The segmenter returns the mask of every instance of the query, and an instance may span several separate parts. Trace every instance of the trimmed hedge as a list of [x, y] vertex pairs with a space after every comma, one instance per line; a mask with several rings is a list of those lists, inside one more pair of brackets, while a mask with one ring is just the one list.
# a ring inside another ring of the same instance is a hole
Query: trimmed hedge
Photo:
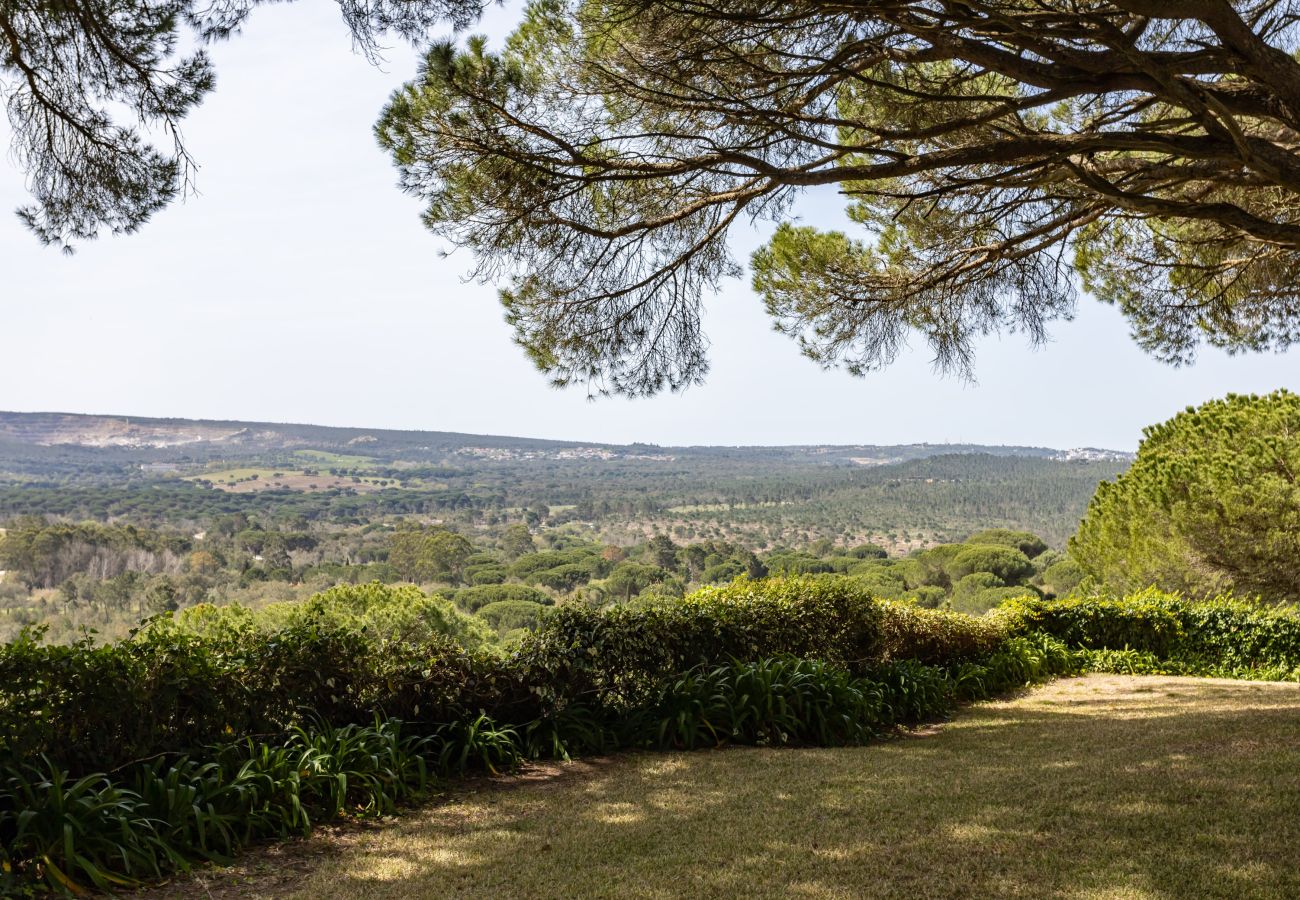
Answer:
[[0, 648], [0, 765], [44, 757], [76, 774], [117, 769], [130, 762], [250, 736], [284, 736], [311, 717], [333, 724], [369, 722], [376, 714], [416, 722], [447, 722], [487, 707], [513, 718], [535, 716], [539, 708], [533, 695], [494, 657], [470, 654], [444, 639], [429, 637], [420, 642], [386, 642], [332, 623], [308, 620], [270, 633], [251, 629], [218, 635], [198, 636], [167, 627], [144, 628], [132, 639], [96, 648], [87, 641], [69, 646], [42, 646], [31, 634]]
[[1014, 634], [1044, 633], [1055, 637], [1070, 646], [1092, 651], [1132, 651], [1146, 655], [1148, 668], [1152, 659], [1161, 662], [1164, 672], [1246, 678], [1300, 679], [1300, 616], [1291, 608], [1269, 608], [1228, 598], [1205, 601], [1193, 601], [1152, 589], [1122, 598], [1087, 597], [1050, 601], [1029, 598], [1012, 601], [996, 612], [998, 621]]
[[525, 671], [525, 681], [552, 699], [577, 698], [603, 706], [622, 708], [645, 705], [661, 691], [665, 682], [694, 667], [719, 665], [735, 659], [753, 660], [777, 656], [813, 657], [856, 672], [882, 659], [883, 607], [852, 580], [828, 576], [735, 582], [726, 586], [705, 588], [678, 602], [660, 603], [644, 608], [592, 609], [574, 605], [560, 607], [546, 617], [537, 632], [523, 640], [513, 661]]
[[1009, 636], [1008, 627], [1002, 622], [951, 611], [931, 609], [902, 604], [882, 603], [880, 654], [885, 659], [912, 659], [930, 665], [947, 665], [977, 659], [996, 651]]

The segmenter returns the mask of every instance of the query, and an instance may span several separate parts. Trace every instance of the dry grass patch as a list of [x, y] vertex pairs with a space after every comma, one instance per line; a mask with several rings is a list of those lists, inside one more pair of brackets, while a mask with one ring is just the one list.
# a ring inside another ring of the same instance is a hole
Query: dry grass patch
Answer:
[[[298, 880], [240, 880], [237, 895], [330, 898], [783, 896], [788, 897], [1298, 897], [1300, 882], [1294, 849], [1300, 845], [1300, 686], [1172, 678], [1090, 677], [1057, 682], [1015, 700], [977, 705], [938, 732], [858, 749], [792, 750], [737, 749], [711, 753], [628, 755], [606, 763], [575, 763], [529, 785], [485, 785], [385, 827], [314, 843], [318, 851]], [[220, 878], [179, 889], [193, 896], [223, 887]]]

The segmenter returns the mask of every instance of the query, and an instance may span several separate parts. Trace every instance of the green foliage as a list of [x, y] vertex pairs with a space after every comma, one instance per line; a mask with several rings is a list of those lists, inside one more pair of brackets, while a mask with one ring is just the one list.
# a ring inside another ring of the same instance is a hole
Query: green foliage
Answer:
[[1034, 573], [1034, 567], [1025, 554], [1016, 549], [994, 545], [969, 544], [962, 547], [952, 558], [947, 567], [947, 573], [952, 580], [957, 581], [968, 575], [979, 572], [993, 574], [1004, 585], [1012, 585], [1025, 579]]
[[[635, 396], [697, 384], [708, 371], [701, 308], [723, 280], [740, 273], [728, 234], [736, 222], [774, 221], [770, 240], [751, 256], [752, 284], [778, 328], [814, 361], [860, 375], [887, 366], [918, 336], [942, 367], [968, 372], [977, 337], [1015, 330], [1041, 343], [1049, 323], [1073, 312], [1078, 272], [1087, 291], [1123, 310], [1139, 345], [1161, 359], [1188, 362], [1202, 341], [1234, 351], [1283, 350], [1299, 338], [1293, 274], [1299, 245], [1290, 204], [1300, 185], [1286, 165], [1260, 165], [1259, 158], [1288, 160], [1293, 122], [1283, 70], [1300, 31], [1280, 0], [1174, 7], [1144, 3], [1032, 4], [979, 0], [950, 4], [663, 4], [649, 0], [539, 1], [526, 4], [518, 29], [493, 52], [485, 38], [430, 46], [418, 76], [393, 95], [375, 130], [409, 191], [423, 199], [425, 225], [476, 257], [476, 271], [504, 274], [501, 298], [516, 341], [559, 386], [580, 382]], [[857, 235], [794, 224], [785, 217], [801, 192], [830, 184], [846, 196]], [[1080, 15], [1096, 15], [1107, 27], [1079, 30]]]
[[86, 642], [70, 646], [44, 646], [29, 637], [0, 647], [0, 761], [33, 759], [42, 754], [77, 774], [112, 768], [162, 753], [179, 753], [244, 735], [285, 734], [310, 714], [327, 723], [365, 722], [377, 712], [408, 720], [452, 721], [480, 708], [534, 707], [525, 689], [489, 657], [475, 657], [445, 638], [431, 636], [421, 641], [383, 640], [328, 619], [309, 619], [276, 629], [235, 628], [195, 634], [163, 621], [144, 629], [133, 639], [98, 648]]
[[1233, 677], [1300, 678], [1300, 616], [1290, 609], [1272, 609], [1228, 598], [1201, 602], [1149, 590], [1121, 598], [1087, 597], [1058, 600], [1024, 599], [1010, 602], [995, 615], [1017, 634], [1041, 633], [1051, 635], [1069, 645], [1091, 651], [1126, 651], [1149, 655], [1168, 670]]
[[1131, 649], [1093, 649], [1079, 651], [1088, 671], [1102, 673], [1129, 675], [1182, 675], [1187, 674], [1183, 667], [1176, 664], [1163, 661], [1153, 652]]
[[389, 564], [398, 576], [411, 582], [424, 583], [444, 580], [458, 583], [464, 574], [466, 563], [474, 553], [473, 544], [464, 536], [445, 528], [437, 528], [427, 531], [402, 531], [392, 537]]
[[1007, 529], [988, 529], [971, 534], [964, 542], [974, 545], [995, 545], [1008, 547], [1017, 550], [1030, 559], [1037, 557], [1048, 549], [1047, 544], [1038, 536], [1026, 531], [1018, 531]]
[[564, 593], [573, 591], [577, 587], [590, 581], [594, 573], [592, 565], [585, 563], [569, 563], [531, 573], [527, 579], [528, 583], [542, 586], [558, 592]]
[[1282, 389], [1266, 396], [1232, 395], [1180, 413], [1167, 422], [1147, 429], [1133, 466], [1113, 482], [1100, 485], [1076, 536], [1070, 542], [1071, 554], [1097, 587], [1115, 595], [1153, 586], [1202, 598], [1226, 592], [1257, 595], [1269, 602], [1300, 603], [1300, 477], [1300, 397]]
[[764, 563], [772, 575], [781, 576], [793, 576], [832, 573], [836, 571], [835, 565], [809, 552], [788, 551], [770, 554], [764, 558]]
[[490, 642], [490, 634], [476, 618], [462, 614], [448, 601], [436, 594], [426, 595], [414, 585], [387, 585], [376, 582], [362, 585], [340, 585], [315, 595], [305, 601], [270, 604], [254, 611], [237, 606], [217, 607], [204, 605], [181, 612], [174, 618], [175, 626], [183, 630], [199, 632], [245, 627], [246, 623], [265, 631], [315, 624], [329, 624], [347, 631], [363, 632], [382, 642], [423, 643], [446, 639], [468, 649], [478, 649]]
[[469, 771], [479, 770], [497, 774], [514, 769], [522, 759], [519, 736], [515, 729], [497, 724], [487, 714], [481, 713], [477, 716], [448, 723], [437, 728], [433, 734], [432, 745], [437, 748], [436, 767], [440, 774], [463, 774]]
[[[183, 625], [159, 618], [130, 640], [108, 645], [43, 646], [30, 635], [0, 649], [0, 885], [8, 893], [39, 883], [53, 890], [122, 887], [206, 860], [223, 861], [254, 840], [306, 832], [332, 817], [384, 815], [425, 791], [435, 777], [513, 770], [522, 761], [645, 746], [689, 748], [731, 743], [836, 745], [858, 743], [895, 726], [942, 719], [960, 703], [990, 697], [1051, 677], [1087, 670], [1300, 679], [1300, 615], [1230, 600], [1195, 602], [1153, 592], [1122, 598], [1018, 599], [985, 618], [876, 600], [865, 593], [858, 577], [808, 576], [737, 582], [638, 609], [560, 605], [506, 658], [468, 654], [437, 631], [370, 614], [422, 599], [417, 589], [374, 586], [328, 592], [270, 628], [233, 613]], [[520, 609], [533, 604], [506, 600], [481, 608], [486, 618]]]
[[477, 616], [500, 635], [519, 629], [536, 629], [544, 612], [548, 607], [538, 603], [522, 600], [505, 600], [487, 604], [478, 610]]
[[613, 597], [625, 602], [630, 600], [652, 586], [663, 582], [670, 577], [670, 572], [659, 566], [626, 561], [616, 565], [604, 583], [604, 588]]
[[853, 676], [822, 661], [779, 657], [714, 667], [699, 667], [684, 673], [667, 686], [653, 713], [657, 723], [653, 742], [659, 747], [691, 749], [728, 743], [779, 745], [796, 743], [832, 746], [861, 743], [876, 735], [875, 727], [881, 724], [882, 691], [873, 683]]
[[877, 545], [868, 543], [853, 547], [846, 551], [846, 555], [858, 559], [883, 559], [887, 557], [888, 553], [884, 548]]
[[514, 560], [521, 556], [535, 552], [536, 548], [532, 535], [528, 527], [521, 523], [515, 523], [505, 528], [500, 539], [500, 545], [503, 553], [507, 559]]
[[372, 725], [295, 729], [283, 744], [248, 742], [211, 749], [209, 761], [157, 759], [135, 764], [123, 783], [95, 773], [75, 780], [51, 762], [6, 768], [0, 791], [0, 857], [11, 889], [24, 881], [41, 882], [59, 893], [81, 893], [85, 887], [112, 889], [130, 886], [201, 860], [223, 861], [253, 840], [309, 832], [313, 821], [345, 815], [372, 816], [394, 812], [398, 804], [422, 794], [430, 784], [431, 739], [404, 736], [398, 722], [378, 721]]
[[893, 603], [881, 605], [881, 631], [880, 658], [886, 660], [914, 660], [927, 665], [946, 665], [977, 659], [995, 651], [1007, 637], [1007, 626], [994, 620], [969, 616], [949, 611]]
[[811, 578], [739, 581], [727, 586], [704, 588], [679, 602], [662, 603], [638, 610], [619, 607], [603, 610], [564, 605], [547, 617], [542, 628], [522, 643], [517, 655], [532, 674], [526, 680], [561, 696], [594, 700], [599, 705], [623, 708], [643, 705], [662, 690], [664, 681], [697, 665], [719, 665], [730, 659], [754, 659], [782, 655], [822, 659], [834, 664], [850, 666], [878, 657], [882, 608], [848, 578]]
[[525, 602], [548, 605], [554, 602], [551, 596], [533, 587], [519, 584], [473, 586], [461, 589], [453, 593], [454, 602], [459, 608], [468, 612], [475, 612], [487, 605], [502, 602]]
[[888, 722], [915, 723], [936, 718], [950, 711], [957, 700], [950, 676], [945, 668], [925, 664], [913, 659], [894, 660], [874, 670], [870, 677], [882, 686]]
[[1054, 562], [1043, 570], [1040, 576], [1041, 583], [1045, 589], [1057, 596], [1065, 596], [1071, 594], [1078, 588], [1085, 578], [1085, 573], [1076, 561], [1069, 557], [1065, 557]]

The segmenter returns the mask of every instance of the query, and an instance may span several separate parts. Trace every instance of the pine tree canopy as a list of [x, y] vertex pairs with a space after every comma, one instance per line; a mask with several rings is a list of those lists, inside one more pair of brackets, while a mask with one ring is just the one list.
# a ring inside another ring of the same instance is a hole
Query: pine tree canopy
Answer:
[[[193, 161], [182, 140], [180, 121], [214, 88], [215, 72], [202, 45], [232, 35], [263, 0], [213, 0], [205, 4], [189, 0], [0, 0], [0, 91], [13, 133], [12, 156], [26, 174], [33, 202], [18, 211], [23, 221], [43, 242], [64, 246], [108, 232], [129, 234], [189, 187]], [[337, 0], [357, 47], [371, 57], [378, 53], [378, 38], [389, 33], [411, 41], [422, 39], [431, 26], [442, 21], [465, 27], [477, 17], [481, 7], [479, 0]], [[161, 135], [168, 146], [159, 149], [149, 142], [150, 131]], [[182, 54], [186, 40], [199, 48]]]
[[[591, 390], [643, 394], [698, 382], [708, 369], [701, 305], [722, 279], [743, 272], [727, 241], [737, 223], [776, 222], [775, 234], [750, 260], [753, 285], [777, 326], [815, 360], [859, 374], [891, 363], [908, 337], [919, 336], [948, 370], [969, 372], [975, 337], [1016, 330], [1037, 341], [1074, 309], [1078, 287], [1124, 311], [1137, 344], [1164, 361], [1186, 364], [1204, 343], [1236, 352], [1284, 349], [1300, 336], [1300, 67], [1295, 55], [1300, 3], [1286, 0], [643, 0], [533, 0], [517, 30], [498, 51], [481, 39], [432, 46], [419, 76], [395, 94], [376, 128], [410, 192], [424, 198], [429, 228], [474, 253], [476, 274], [503, 283], [502, 297], [518, 341], [558, 383], [585, 382]], [[832, 185], [843, 195], [856, 236], [789, 221], [791, 205], [802, 191]]]
[[1281, 389], [1267, 396], [1233, 395], [1184, 411], [1165, 423], [1147, 429], [1133, 466], [1113, 482], [1101, 483], [1076, 536], [1071, 539], [1069, 551], [1095, 586], [1118, 595], [1152, 586], [1206, 597], [1225, 590], [1257, 596], [1268, 602], [1300, 603], [1300, 422], [1300, 396]]

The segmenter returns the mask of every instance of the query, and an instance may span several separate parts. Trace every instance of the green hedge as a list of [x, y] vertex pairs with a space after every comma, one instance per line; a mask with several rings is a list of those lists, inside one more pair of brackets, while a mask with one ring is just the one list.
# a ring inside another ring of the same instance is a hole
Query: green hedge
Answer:
[[881, 604], [881, 627], [880, 655], [886, 659], [913, 659], [930, 665], [949, 665], [984, 657], [998, 649], [1008, 636], [1008, 629], [1003, 622], [950, 611], [930, 609], [898, 603]]
[[734, 659], [751, 660], [784, 655], [818, 659], [856, 671], [881, 659], [883, 607], [851, 580], [828, 576], [736, 582], [726, 586], [704, 588], [681, 601], [663, 602], [646, 607], [599, 610], [575, 605], [561, 606], [547, 616], [537, 632], [523, 640], [513, 660], [526, 672], [525, 681], [557, 700], [572, 698], [615, 708], [643, 706], [661, 691], [665, 681], [699, 665], [719, 665]]
[[997, 611], [996, 619], [1015, 634], [1044, 633], [1055, 637], [1070, 646], [1092, 651], [1133, 651], [1162, 664], [1165, 672], [1290, 680], [1300, 678], [1300, 614], [1289, 608], [1271, 608], [1227, 598], [1196, 602], [1149, 589], [1123, 598], [1087, 597], [1051, 601], [1029, 598], [1012, 601]]
[[245, 737], [284, 735], [311, 716], [332, 724], [367, 722], [377, 714], [417, 722], [444, 723], [488, 707], [512, 718], [537, 714], [534, 696], [496, 658], [470, 654], [445, 639], [428, 636], [419, 642], [385, 641], [334, 623], [307, 620], [270, 632], [251, 629], [201, 637], [169, 627], [145, 628], [131, 640], [97, 647], [87, 641], [69, 646], [42, 645], [31, 634], [0, 648], [0, 763], [46, 758], [75, 774], [115, 769], [134, 761]]

